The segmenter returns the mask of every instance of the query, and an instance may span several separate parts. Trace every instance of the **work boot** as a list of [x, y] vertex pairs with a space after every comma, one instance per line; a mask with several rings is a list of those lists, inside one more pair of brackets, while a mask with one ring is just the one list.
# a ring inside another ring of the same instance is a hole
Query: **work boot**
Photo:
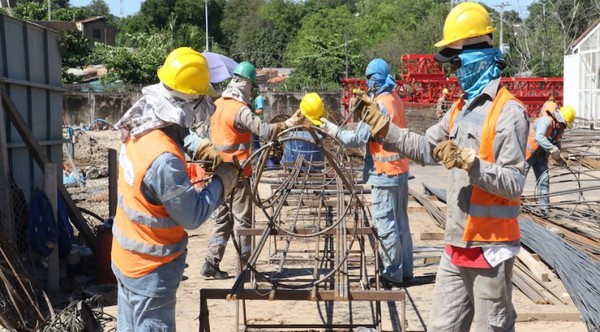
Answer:
[[206, 260], [201, 270], [201, 274], [205, 277], [212, 277], [215, 279], [221, 280], [228, 279], [229, 277], [228, 273], [220, 270], [218, 266], [216, 266], [211, 263], [207, 261]]

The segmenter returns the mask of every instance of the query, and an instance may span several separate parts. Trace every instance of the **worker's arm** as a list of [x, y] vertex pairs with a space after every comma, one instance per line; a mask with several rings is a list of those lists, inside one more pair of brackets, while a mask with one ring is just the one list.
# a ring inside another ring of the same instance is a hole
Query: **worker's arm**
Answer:
[[538, 145], [546, 151], [550, 151], [551, 149], [555, 147], [548, 139], [546, 136], [546, 132], [551, 125], [551, 119], [547, 116], [543, 116], [538, 119], [533, 125], [535, 132], [534, 138]]
[[184, 228], [189, 230], [197, 228], [204, 223], [215, 209], [221, 202], [223, 187], [221, 180], [217, 178], [201, 191], [196, 191], [189, 180], [184, 163], [179, 159], [170, 153], [164, 153], [158, 157], [147, 171], [143, 181], [143, 189], [144, 193], [148, 199], [156, 204], [162, 204], [173, 219]]
[[341, 129], [336, 132], [336, 137], [341, 143], [347, 147], [351, 147], [356, 148], [365, 146], [368, 142], [370, 135], [370, 127], [362, 121], [358, 123], [358, 124], [355, 130], [351, 130]]
[[383, 146], [385, 150], [392, 152], [396, 152], [412, 160], [422, 166], [437, 164], [437, 161], [432, 157], [432, 152], [437, 143], [447, 139], [448, 135], [448, 127], [449, 113], [445, 114], [441, 121], [434, 125], [427, 130], [425, 135], [413, 132], [406, 128], [400, 128], [392, 123], [389, 124], [389, 129], [384, 139]]
[[238, 130], [244, 131], [248, 131], [255, 135], [259, 136], [263, 140], [269, 140], [273, 132], [277, 128], [276, 124], [271, 124], [263, 122], [260, 118], [256, 117], [249, 108], [245, 107], [238, 112], [235, 121], [235, 125]]
[[516, 199], [522, 194], [525, 181], [525, 149], [526, 149], [529, 126], [525, 111], [519, 102], [508, 102], [499, 117], [496, 126], [496, 134], [493, 146], [493, 150], [495, 162], [491, 163], [478, 158], [470, 172], [470, 179], [471, 183], [480, 187], [487, 191], [509, 199]]

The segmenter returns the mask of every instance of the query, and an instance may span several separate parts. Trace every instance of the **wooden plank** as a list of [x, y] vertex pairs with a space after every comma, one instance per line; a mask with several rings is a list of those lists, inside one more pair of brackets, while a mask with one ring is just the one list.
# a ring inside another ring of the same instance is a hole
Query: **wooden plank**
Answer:
[[444, 233], [442, 232], [421, 232], [420, 235], [420, 240], [443, 240], [444, 238]]
[[[33, 135], [30, 129], [18, 111], [17, 107], [9, 96], [4, 91], [0, 91], [0, 94], [5, 111], [9, 119], [25, 142], [29, 150], [40, 169], [44, 170], [44, 165], [51, 162], [47, 155], [43, 153], [43, 150]], [[98, 252], [96, 236], [90, 228], [78, 207], [76, 206], [69, 193], [61, 182], [57, 181], [57, 187], [67, 207], [70, 219], [94, 253]]]
[[520, 253], [519, 251], [518, 257], [524, 264], [531, 271], [538, 281], [545, 282], [551, 281], [550, 280], [548, 275], [548, 271], [547, 267], [543, 266], [541, 262], [537, 261], [526, 249], [521, 248]]
[[9, 169], [8, 155], [8, 151], [6, 139], [6, 130], [4, 113], [4, 109], [0, 104], [0, 169], [1, 173], [0, 184], [3, 186], [4, 190], [0, 190], [1, 197], [0, 208], [3, 211], [4, 219], [0, 220], [6, 237], [8, 238], [11, 243], [15, 244], [14, 224], [11, 193], [11, 181]]
[[540, 321], [549, 321], [547, 322], [556, 321], [578, 322], [582, 321], [581, 319], [581, 314], [578, 312], [548, 312], [543, 311], [539, 312], [518, 312], [517, 322]]

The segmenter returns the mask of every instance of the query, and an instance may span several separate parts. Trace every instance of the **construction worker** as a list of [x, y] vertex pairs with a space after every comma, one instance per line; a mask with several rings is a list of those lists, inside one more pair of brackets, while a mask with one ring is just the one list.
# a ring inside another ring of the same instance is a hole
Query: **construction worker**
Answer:
[[489, 14], [483, 6], [474, 2], [463, 2], [452, 8], [445, 21], [442, 40], [434, 45], [442, 48], [434, 57], [439, 62], [449, 64], [464, 93], [438, 123], [432, 126], [422, 135], [397, 126], [373, 104], [362, 110], [363, 121], [370, 125], [372, 136], [383, 137], [383, 147], [389, 151], [396, 151], [422, 165], [441, 161], [449, 171], [447, 198], [447, 217], [445, 229], [445, 249], [438, 267], [428, 331], [469, 331], [473, 324], [475, 331], [514, 331], [516, 315], [512, 302], [512, 272], [514, 260], [520, 249], [520, 235], [518, 219], [520, 200], [525, 181], [525, 152], [529, 126], [524, 106], [504, 87], [500, 86], [500, 75], [505, 63], [499, 49], [493, 47], [492, 34], [494, 30]]
[[[384, 286], [401, 285], [413, 278], [413, 247], [407, 211], [408, 199], [408, 179], [409, 169], [408, 160], [395, 152], [389, 152], [383, 148], [381, 139], [370, 134], [369, 126], [361, 121], [355, 130], [339, 130], [335, 124], [323, 118], [321, 128], [331, 136], [336, 138], [343, 144], [349, 147], [361, 147], [366, 146], [365, 161], [363, 171], [363, 180], [372, 186], [373, 220], [381, 243], [383, 268], [381, 275]], [[389, 66], [383, 59], [374, 59], [368, 65], [366, 70], [367, 84], [369, 88], [368, 93], [381, 112], [400, 128], [405, 128], [406, 124], [404, 108], [400, 98], [394, 90], [396, 85], [394, 78], [390, 75]]]
[[[234, 76], [221, 97], [215, 101], [216, 109], [210, 120], [210, 140], [218, 151], [225, 162], [231, 162], [236, 155], [241, 164], [250, 157], [251, 141], [251, 135], [255, 134], [266, 141], [275, 136], [282, 130], [303, 123], [305, 119], [299, 109], [287, 121], [271, 124], [265, 123], [253, 114], [249, 106], [252, 99], [252, 91], [255, 85], [256, 73], [255, 67], [250, 63], [245, 61], [238, 64], [234, 70]], [[235, 224], [236, 229], [251, 227], [252, 209], [251, 193], [239, 182], [233, 198], [233, 202], [231, 207], [223, 203], [216, 212], [216, 223], [209, 241], [204, 265], [200, 271], [203, 276], [218, 279], [225, 279], [229, 277], [228, 273], [220, 270], [219, 264], [222, 260], [227, 243], [232, 233]], [[242, 262], [249, 257], [251, 246], [250, 237], [242, 236], [240, 243]], [[249, 166], [243, 170], [243, 176], [250, 177], [253, 169]], [[230, 210], [233, 215], [234, 222], [231, 222], [229, 215]]]
[[448, 111], [449, 107], [452, 103], [447, 100], [449, 93], [448, 88], [444, 88], [440, 97], [437, 101], [436, 108], [436, 115], [439, 119], [440, 118]]
[[548, 100], [543, 104], [541, 109], [537, 116], [538, 117], [546, 116], [547, 112], [553, 112], [559, 108], [553, 96], [550, 96]]
[[[264, 99], [260, 94], [260, 92], [257, 92], [257, 94], [254, 98], [252, 102], [252, 109], [255, 115], [262, 121], [264, 120], [264, 103], [265, 105]], [[252, 134], [252, 141], [253, 149], [256, 150], [260, 148], [260, 139], [256, 134]]]
[[221, 164], [215, 171], [212, 181], [201, 191], [196, 191], [187, 177], [183, 145], [183, 140], [195, 122], [208, 117], [213, 107], [208, 95], [211, 94], [209, 66], [201, 54], [190, 48], [183, 47], [174, 50], [166, 58], [164, 64], [157, 72], [160, 83], [143, 88], [141, 97], [114, 126], [120, 130], [122, 144], [119, 157], [118, 208], [114, 219], [112, 248], [111, 252], [112, 268], [118, 282], [118, 317], [117, 330], [122, 331], [175, 331], [175, 314], [176, 292], [183, 274], [188, 236], [186, 231], [201, 226], [223, 199], [234, 187], [238, 176], [237, 168], [230, 164]]
[[561, 155], [560, 146], [563, 133], [566, 128], [571, 128], [576, 115], [574, 108], [568, 105], [560, 108], [561, 109], [546, 110], [544, 115], [539, 117], [531, 124], [527, 143], [526, 160], [527, 162], [526, 175], [532, 167], [536, 180], [536, 193], [539, 197], [538, 202], [541, 206], [549, 206], [549, 199], [548, 195], [549, 191], [548, 156], [550, 156], [560, 165], [567, 164]]

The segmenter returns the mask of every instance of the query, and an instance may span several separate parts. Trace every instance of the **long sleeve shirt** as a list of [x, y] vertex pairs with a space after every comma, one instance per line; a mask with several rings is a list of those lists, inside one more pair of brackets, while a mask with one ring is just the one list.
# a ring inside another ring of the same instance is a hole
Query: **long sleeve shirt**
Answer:
[[[477, 158], [469, 174], [463, 169], [454, 168], [449, 171], [447, 198], [447, 220], [445, 234], [445, 243], [460, 247], [478, 247], [502, 245], [515, 245], [519, 243], [498, 243], [464, 242], [462, 238], [468, 214], [472, 189], [475, 185], [487, 191], [509, 199], [515, 199], [521, 196], [524, 187], [525, 153], [529, 126], [525, 111], [519, 102], [509, 101], [504, 106], [496, 124], [496, 134], [493, 144], [494, 164]], [[452, 129], [449, 125], [450, 112], [446, 113], [440, 122], [427, 129], [425, 135], [417, 134], [390, 124], [389, 130], [384, 140], [384, 148], [389, 151], [396, 151], [422, 165], [436, 163], [432, 156], [432, 151], [437, 144], [445, 140], [452, 139], [457, 145], [472, 148], [478, 152], [480, 148], [481, 130], [486, 117], [490, 110], [499, 88], [500, 80], [496, 79], [490, 82], [480, 95], [474, 98], [470, 103], [466, 103], [455, 120]]]
[[[533, 129], [535, 130], [535, 134], [534, 138], [540, 148], [541, 147], [545, 152], [551, 150], [555, 145], [550, 141], [546, 135], [548, 129], [552, 124], [552, 119], [548, 116], [542, 116], [537, 119], [533, 124]], [[558, 146], [558, 141], [557, 144]]]
[[390, 186], [396, 186], [401, 184], [401, 178], [399, 175], [389, 176], [384, 173], [378, 175], [375, 169], [368, 143], [371, 134], [370, 131], [370, 127], [365, 123], [361, 121], [358, 124], [355, 130], [347, 130], [341, 129], [336, 132], [336, 138], [343, 144], [348, 147], [355, 148], [359, 148], [366, 147], [365, 160], [363, 170], [363, 176], [364, 182], [373, 186], [383, 187]]

